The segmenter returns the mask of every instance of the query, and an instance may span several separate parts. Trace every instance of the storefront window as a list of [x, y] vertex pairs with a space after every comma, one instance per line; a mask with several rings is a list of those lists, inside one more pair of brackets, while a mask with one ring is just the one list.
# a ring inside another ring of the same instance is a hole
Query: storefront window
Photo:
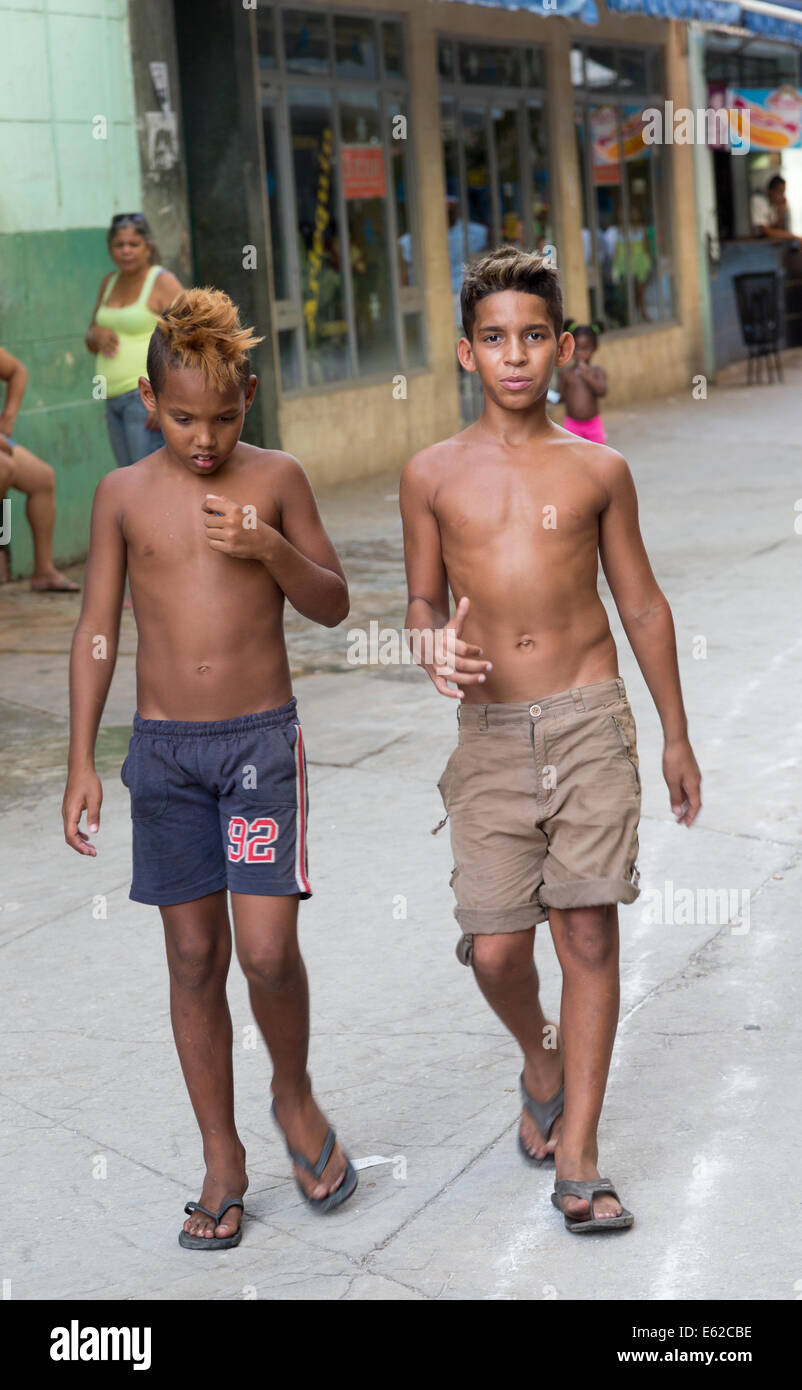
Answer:
[[[456, 313], [463, 265], [494, 245], [507, 243], [541, 250], [551, 239], [548, 142], [544, 93], [523, 83], [525, 75], [543, 75], [541, 50], [519, 46], [504, 47], [442, 40], [439, 45], [441, 81], [441, 132], [446, 189], [449, 248]], [[460, 71], [463, 81], [448, 81], [447, 73]], [[491, 95], [478, 89], [483, 85], [499, 87]]]
[[[403, 288], [414, 287], [418, 284], [419, 276], [416, 260], [417, 242], [414, 232], [410, 203], [410, 165], [408, 141], [392, 140], [390, 146], [392, 193], [394, 200], [396, 228], [396, 243], [400, 284]], [[390, 101], [388, 108], [391, 125], [403, 113], [399, 101]]]
[[[654, 51], [597, 46], [573, 50], [572, 69], [577, 107], [577, 137], [583, 188], [583, 240], [592, 310], [611, 329], [662, 321], [673, 317], [672, 279], [666, 231], [667, 205], [664, 184], [665, 153], [662, 146], [644, 144], [642, 111], [662, 98], [650, 84], [657, 80], [660, 56]], [[603, 103], [586, 101], [587, 95], [604, 89]], [[617, 93], [632, 93], [626, 99]]]
[[406, 315], [404, 321], [407, 355], [410, 366], [423, 366], [425, 362], [425, 345], [424, 340], [423, 317], [421, 312]]
[[459, 43], [460, 76], [462, 81], [468, 84], [480, 84], [501, 87], [522, 86], [521, 50], [513, 47], [503, 47], [474, 43]]
[[292, 72], [322, 74], [329, 70], [327, 16], [319, 11], [308, 11], [291, 9], [282, 12], [285, 61], [287, 69]]
[[337, 72], [342, 77], [376, 78], [378, 74], [378, 55], [376, 44], [375, 25], [371, 20], [351, 16], [347, 17], [337, 16], [335, 20], [335, 47]]
[[384, 152], [379, 136], [379, 103], [377, 94], [369, 91], [341, 93], [340, 112], [342, 137], [341, 162], [346, 210], [359, 371], [363, 375], [390, 370], [398, 360], [393, 310], [387, 222], [387, 190]]
[[274, 5], [270, 16], [282, 33], [283, 48], [274, 46], [274, 23], [261, 16], [259, 29], [264, 145], [273, 250], [273, 286], [282, 391], [288, 392], [333, 386], [426, 365], [421, 266], [415, 207], [402, 23], [365, 12], [346, 14]]
[[[766, 220], [757, 216], [759, 204], [765, 203], [768, 182], [773, 174], [792, 171], [798, 156], [793, 134], [789, 145], [789, 134], [797, 119], [798, 104], [796, 95], [800, 82], [800, 50], [760, 40], [729, 39], [717, 34], [706, 43], [705, 62], [709, 106], [749, 103], [750, 111], [750, 152], [736, 155], [724, 145], [711, 149], [715, 186], [715, 223], [718, 245], [759, 235], [758, 228]], [[787, 159], [789, 171], [783, 167]]]
[[277, 64], [275, 29], [275, 16], [273, 10], [269, 8], [262, 8], [257, 11], [256, 19], [258, 35], [258, 52], [260, 69], [268, 69], [275, 68]]
[[759, 40], [726, 39], [717, 35], [709, 39], [704, 52], [707, 82], [739, 87], [775, 88], [785, 83], [798, 87], [800, 80], [800, 50]]
[[456, 58], [455, 54], [456, 48], [455, 44], [452, 40], [441, 39], [438, 44], [438, 69], [440, 77], [448, 81], [454, 81], [456, 77]]
[[529, 102], [527, 108], [530, 166], [527, 184], [531, 189], [532, 201], [533, 244], [536, 249], [542, 251], [551, 241], [552, 232], [551, 223], [548, 166], [548, 148], [545, 109], [540, 103]]
[[382, 39], [384, 68], [385, 76], [391, 78], [404, 79], [406, 75], [404, 55], [403, 32], [401, 24], [393, 21], [389, 21], [382, 24]]
[[341, 380], [350, 374], [348, 330], [345, 312], [345, 290], [342, 236], [337, 210], [338, 179], [334, 161], [334, 134], [331, 98], [327, 91], [298, 87], [290, 91], [290, 119], [297, 215], [297, 247], [300, 270], [307, 367], [311, 384]]
[[[441, 107], [441, 131], [446, 193], [447, 231], [455, 331], [461, 333], [459, 297], [464, 265], [491, 248], [504, 243], [530, 249], [542, 249], [553, 240], [550, 213], [548, 139], [541, 49], [522, 45], [501, 46], [442, 39], [439, 44]], [[478, 407], [476, 377], [462, 372], [460, 386], [464, 418], [472, 418]]]

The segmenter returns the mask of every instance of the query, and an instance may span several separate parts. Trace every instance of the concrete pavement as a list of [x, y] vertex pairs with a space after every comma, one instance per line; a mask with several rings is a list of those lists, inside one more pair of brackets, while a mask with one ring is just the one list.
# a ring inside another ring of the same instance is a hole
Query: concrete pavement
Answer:
[[[454, 712], [416, 669], [348, 667], [345, 632], [375, 620], [400, 628], [405, 602], [395, 478], [384, 477], [324, 494], [320, 504], [352, 581], [353, 613], [343, 628], [327, 632], [289, 614], [289, 642], [310, 761], [313, 898], [302, 910], [302, 945], [311, 977], [313, 1013], [311, 1074], [351, 1156], [384, 1160], [362, 1169], [357, 1196], [331, 1219], [317, 1219], [301, 1204], [269, 1112], [267, 1058], [253, 1043], [245, 985], [235, 966], [230, 979], [239, 1121], [252, 1175], [244, 1240], [237, 1250], [201, 1259], [177, 1246], [184, 1202], [199, 1195], [200, 1145], [171, 1040], [161, 931], [157, 911], [131, 902], [129, 797], [118, 779], [134, 706], [134, 629], [130, 611], [98, 747], [105, 796], [97, 860], [81, 860], [64, 846], [60, 825], [67, 709], [66, 664], [77, 600], [30, 595], [23, 584], [0, 590], [2, 860], [0, 927], [5, 1065], [0, 1090], [4, 1235], [0, 1272], [6, 1298], [233, 1299], [793, 1299], [802, 1279], [799, 1257], [799, 900], [802, 883], [802, 640], [799, 629], [799, 410], [802, 357], [788, 354], [785, 384], [745, 389], [740, 368], [704, 401], [676, 397], [608, 417], [609, 438], [629, 459], [639, 488], [642, 524], [654, 568], [673, 606], [692, 741], [704, 774], [704, 811], [692, 832], [674, 825], [660, 773], [659, 720], [612, 608], [623, 674], [638, 723], [643, 789], [640, 902], [622, 910], [622, 1016], [600, 1135], [601, 1163], [638, 1219], [633, 1231], [588, 1242], [572, 1239], [548, 1201], [553, 1174], [525, 1167], [516, 1150], [518, 1052], [455, 957], [448, 834], [429, 834], [443, 813], [435, 784], [452, 745]], [[540, 929], [537, 954], [549, 1016], [559, 1009], [559, 974], [547, 929]], [[710, 921], [709, 893], [726, 893]]]

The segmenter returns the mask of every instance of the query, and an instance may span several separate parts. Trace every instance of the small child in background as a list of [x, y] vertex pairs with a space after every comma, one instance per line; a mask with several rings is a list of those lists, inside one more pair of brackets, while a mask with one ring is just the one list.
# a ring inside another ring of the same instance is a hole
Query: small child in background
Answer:
[[567, 319], [564, 330], [572, 334], [575, 344], [575, 352], [569, 363], [558, 370], [558, 385], [559, 397], [566, 407], [566, 415], [563, 422], [564, 428], [585, 439], [598, 444], [606, 444], [606, 436], [598, 404], [607, 391], [607, 378], [603, 368], [592, 365], [591, 360], [598, 346], [598, 339], [605, 327], [599, 320], [582, 326], [572, 319]]

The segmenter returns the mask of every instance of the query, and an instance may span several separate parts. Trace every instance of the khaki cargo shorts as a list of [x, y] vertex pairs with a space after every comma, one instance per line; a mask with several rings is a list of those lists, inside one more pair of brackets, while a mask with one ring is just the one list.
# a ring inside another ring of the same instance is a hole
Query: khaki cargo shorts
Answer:
[[473, 934], [526, 930], [547, 919], [549, 907], [562, 909], [634, 901], [639, 894], [637, 860], [641, 795], [635, 723], [621, 677], [551, 695], [533, 704], [461, 705], [458, 742], [438, 784], [450, 824], [454, 866], [451, 882], [457, 901], [455, 915], [463, 933], [456, 955], [466, 964], [471, 964]]

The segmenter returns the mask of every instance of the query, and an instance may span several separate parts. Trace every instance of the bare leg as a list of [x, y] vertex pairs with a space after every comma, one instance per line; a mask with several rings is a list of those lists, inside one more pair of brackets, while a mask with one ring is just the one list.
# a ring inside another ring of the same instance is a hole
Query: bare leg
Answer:
[[[619, 937], [616, 905], [566, 910], [550, 909], [550, 927], [563, 975], [561, 1030], [564, 1041], [565, 1103], [562, 1128], [555, 1153], [557, 1178], [590, 1179], [599, 1176], [597, 1134], [619, 1014]], [[589, 1203], [576, 1197], [563, 1198], [563, 1211], [570, 1217], [582, 1219], [589, 1217]], [[598, 1197], [594, 1204], [594, 1215], [620, 1215], [621, 1205], [611, 1197]]]
[[[0, 504], [4, 501], [7, 490], [13, 483], [14, 471], [11, 450], [0, 447]], [[0, 584], [4, 584], [10, 581], [10, 567], [8, 546], [6, 542], [0, 548]], [[2, 524], [2, 506], [0, 505], [0, 524]], [[0, 445], [3, 441], [5, 436], [0, 436]]]
[[[562, 1062], [560, 1048], [554, 1046], [554, 1028], [545, 1018], [539, 1000], [539, 983], [533, 955], [535, 928], [529, 930], [497, 934], [475, 934], [473, 940], [473, 963], [478, 984], [490, 1006], [517, 1040], [524, 1054], [524, 1081], [529, 1094], [538, 1101], [547, 1101], [559, 1089], [562, 1079]], [[560, 1133], [561, 1118], [555, 1121], [547, 1143], [528, 1112], [524, 1108], [521, 1126], [522, 1140], [532, 1155], [541, 1158], [554, 1151]]]
[[[272, 1086], [278, 1121], [291, 1147], [314, 1164], [322, 1149], [330, 1125], [314, 1100], [307, 1071], [309, 1031], [309, 1002], [307, 977], [297, 938], [298, 896], [272, 897], [232, 893], [237, 955], [247, 979], [253, 1012], [268, 1048], [273, 1066]], [[346, 1172], [346, 1158], [337, 1143], [319, 1181], [296, 1166], [295, 1172], [307, 1195], [320, 1200], [339, 1187]]]
[[56, 487], [54, 469], [23, 446], [17, 445], [13, 451], [13, 477], [10, 484], [26, 495], [26, 516], [31, 528], [34, 550], [34, 575], [31, 581], [31, 589], [57, 588], [61, 590], [78, 591], [80, 587], [65, 578], [53, 565], [52, 542], [56, 511], [55, 491]]
[[[226, 994], [226, 982], [231, 956], [231, 936], [225, 889], [194, 901], [161, 908], [170, 976], [170, 1002], [173, 1031], [183, 1073], [202, 1136], [206, 1173], [200, 1203], [216, 1212], [228, 1198], [244, 1195], [248, 1185], [244, 1149], [235, 1128], [232, 1053], [232, 1025]], [[229, 1208], [219, 1225], [197, 1211], [186, 1220], [184, 1228], [189, 1234], [206, 1237], [232, 1235], [240, 1225], [241, 1209]]]

